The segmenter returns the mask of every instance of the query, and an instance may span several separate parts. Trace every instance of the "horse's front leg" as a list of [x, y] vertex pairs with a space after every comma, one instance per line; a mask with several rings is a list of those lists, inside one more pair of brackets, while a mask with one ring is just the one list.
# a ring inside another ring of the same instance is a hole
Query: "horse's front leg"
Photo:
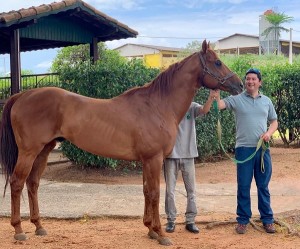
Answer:
[[160, 244], [165, 245], [172, 245], [171, 241], [166, 237], [162, 229], [160, 221], [159, 209], [160, 195], [160, 177], [163, 160], [164, 159], [160, 156], [145, 160], [143, 163], [143, 190], [145, 199], [144, 216], [144, 225], [148, 227], [149, 231], [148, 235], [153, 239], [157, 239]]

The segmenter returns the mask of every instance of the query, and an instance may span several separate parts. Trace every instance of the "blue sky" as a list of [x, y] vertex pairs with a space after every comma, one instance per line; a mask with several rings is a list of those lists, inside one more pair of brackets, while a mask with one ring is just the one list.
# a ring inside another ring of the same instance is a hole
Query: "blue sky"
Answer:
[[[259, 21], [259, 16], [269, 9], [272, 9], [278, 12], [284, 12], [286, 15], [294, 17], [294, 21], [290, 23], [285, 24], [285, 28], [293, 28], [292, 36], [294, 41], [300, 41], [300, 4], [299, 0], [269, 0], [265, 1], [241, 0], [84, 0], [88, 3], [100, 11], [138, 31], [139, 35], [136, 39], [126, 39], [107, 42], [108, 48], [115, 48], [126, 43], [135, 43], [176, 47], [186, 47], [187, 44], [195, 40], [201, 41], [206, 38], [209, 41], [213, 42], [221, 38], [237, 33], [253, 35], [258, 35]], [[21, 65], [22, 69], [32, 70], [35, 73], [42, 73], [47, 72], [51, 64], [57, 53], [58, 49], [52, 49], [21, 53]], [[6, 12], [54, 2], [54, 0], [28, 0], [24, 1], [16, 0], [9, 0], [1, 3], [0, 8], [1, 12]], [[9, 64], [9, 54], [4, 55], [0, 55], [0, 74], [10, 71]], [[289, 33], [282, 33], [281, 38], [288, 40], [290, 36]]]

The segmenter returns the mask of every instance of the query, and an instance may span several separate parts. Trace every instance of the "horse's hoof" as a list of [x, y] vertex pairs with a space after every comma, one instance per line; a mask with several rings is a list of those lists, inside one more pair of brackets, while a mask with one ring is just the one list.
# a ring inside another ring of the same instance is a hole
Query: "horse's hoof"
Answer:
[[162, 237], [158, 239], [159, 244], [163, 245], [168, 246], [172, 245], [172, 242], [166, 237]]
[[39, 236], [43, 236], [47, 235], [47, 231], [43, 228], [39, 228], [41, 229], [37, 229], [35, 232], [35, 234]]
[[19, 241], [23, 241], [27, 240], [27, 237], [25, 233], [18, 233], [20, 234], [15, 234], [14, 237], [14, 239]]
[[153, 231], [149, 231], [148, 234], [148, 236], [152, 239], [156, 239], [157, 240], [159, 236], [158, 235], [157, 233]]

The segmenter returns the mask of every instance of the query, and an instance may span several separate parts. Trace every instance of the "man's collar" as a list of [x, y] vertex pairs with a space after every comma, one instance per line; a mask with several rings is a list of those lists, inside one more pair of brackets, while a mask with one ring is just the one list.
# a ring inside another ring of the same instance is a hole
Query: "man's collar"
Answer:
[[[245, 95], [245, 96], [253, 98], [246, 90], [243, 92]], [[257, 96], [256, 97], [256, 98], [261, 97], [262, 97], [262, 95], [260, 91], [259, 91]]]

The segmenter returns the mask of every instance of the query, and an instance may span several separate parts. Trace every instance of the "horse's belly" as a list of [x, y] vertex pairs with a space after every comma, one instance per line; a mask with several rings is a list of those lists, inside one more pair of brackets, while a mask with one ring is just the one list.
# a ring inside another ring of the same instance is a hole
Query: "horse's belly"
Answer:
[[118, 139], [109, 138], [102, 135], [97, 135], [96, 133], [91, 136], [87, 135], [83, 136], [78, 136], [73, 139], [70, 139], [70, 141], [80, 148], [93, 154], [101, 156], [106, 157], [117, 159], [128, 160], [138, 160], [135, 149], [133, 148], [132, 144], [128, 138], [126, 142], [125, 140], [120, 138]]

